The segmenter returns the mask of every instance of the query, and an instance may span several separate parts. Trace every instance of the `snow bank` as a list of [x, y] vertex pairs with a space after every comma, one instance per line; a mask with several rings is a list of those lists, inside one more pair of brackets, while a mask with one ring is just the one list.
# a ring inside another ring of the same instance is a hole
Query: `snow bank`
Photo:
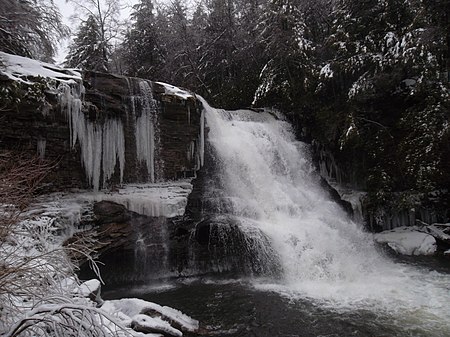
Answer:
[[15, 81], [23, 82], [28, 84], [32, 84], [27, 77], [38, 77], [38, 76], [52, 79], [61, 82], [70, 83], [74, 81], [81, 81], [81, 76], [80, 72], [70, 69], [63, 68], [47, 63], [15, 55], [8, 54], [0, 51], [0, 73]]
[[399, 227], [392, 230], [382, 232], [374, 235], [375, 241], [379, 243], [385, 243], [393, 250], [400, 254], [407, 255], [430, 255], [436, 253], [436, 241], [434, 237], [426, 233], [419, 231], [418, 227], [415, 226], [411, 227]]

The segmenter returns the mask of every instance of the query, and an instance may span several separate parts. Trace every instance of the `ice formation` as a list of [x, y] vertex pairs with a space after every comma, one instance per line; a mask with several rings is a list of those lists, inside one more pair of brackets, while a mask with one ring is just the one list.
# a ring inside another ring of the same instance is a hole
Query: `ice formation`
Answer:
[[183, 215], [187, 204], [187, 198], [192, 190], [192, 186], [189, 180], [181, 180], [183, 181], [148, 184], [132, 184], [126, 185], [115, 193], [100, 192], [84, 193], [77, 195], [78, 200], [97, 201], [105, 200], [115, 202], [123, 205], [128, 209], [137, 213], [155, 217], [160, 216], [171, 217]]
[[[70, 128], [71, 142], [72, 148], [79, 142], [81, 153], [81, 159], [89, 185], [95, 190], [99, 190], [99, 188], [104, 186], [114, 173], [117, 162], [119, 163], [120, 177], [120, 182], [122, 182], [125, 159], [125, 142], [123, 126], [121, 120], [111, 119], [107, 120], [104, 124], [99, 124], [89, 120], [82, 111], [82, 102], [84, 91], [82, 83], [76, 84], [61, 84], [59, 88], [60, 92], [59, 99], [62, 110], [68, 119]], [[101, 186], [100, 182], [101, 177], [103, 177], [103, 182]]]
[[46, 139], [42, 138], [37, 140], [37, 154], [41, 160], [45, 158], [46, 144]]
[[[157, 106], [152, 94], [152, 89], [148, 81], [142, 80], [139, 84], [141, 97], [140, 97], [142, 108], [140, 116], [137, 116], [136, 123], [136, 148], [138, 161], [145, 163], [149, 177], [149, 181], [154, 182], [155, 180], [155, 124], [154, 122], [156, 118]], [[136, 103], [134, 99], [133, 104]], [[135, 107], [133, 107], [134, 111]]]
[[200, 134], [199, 138], [200, 148], [199, 150], [200, 162], [197, 168], [198, 169], [203, 166], [205, 155], [205, 110], [202, 109], [202, 113], [200, 117]]

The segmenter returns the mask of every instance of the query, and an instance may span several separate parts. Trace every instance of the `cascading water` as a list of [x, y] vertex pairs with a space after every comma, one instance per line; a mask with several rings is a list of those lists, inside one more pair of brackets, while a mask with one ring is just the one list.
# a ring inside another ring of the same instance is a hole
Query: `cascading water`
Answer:
[[[242, 230], [243, 235], [249, 235], [253, 241], [266, 236], [273, 249], [278, 255], [282, 271], [282, 280], [272, 285], [257, 280], [256, 285], [259, 289], [275, 290], [292, 297], [308, 298], [334, 310], [350, 310], [359, 309], [396, 315], [395, 323], [403, 327], [414, 335], [450, 336], [450, 276], [437, 273], [428, 273], [415, 268], [395, 263], [380, 254], [375, 248], [371, 235], [362, 231], [337, 204], [331, 201], [319, 185], [319, 178], [310, 162], [307, 144], [296, 141], [290, 125], [286, 122], [267, 113], [256, 113], [249, 111], [237, 111], [231, 112], [212, 108], [203, 100], [209, 132], [208, 141], [215, 154], [216, 166], [220, 169], [216, 172], [222, 194], [230, 201], [231, 206], [225, 210], [241, 226], [255, 230]], [[265, 235], [253, 235], [256, 231]], [[261, 242], [260, 247], [268, 244]]]

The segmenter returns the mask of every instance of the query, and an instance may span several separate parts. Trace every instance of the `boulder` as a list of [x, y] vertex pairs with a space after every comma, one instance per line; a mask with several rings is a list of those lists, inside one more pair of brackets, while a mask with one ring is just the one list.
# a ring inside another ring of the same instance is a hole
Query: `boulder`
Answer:
[[425, 233], [415, 226], [409, 227], [399, 227], [392, 230], [384, 231], [374, 235], [375, 241], [382, 244], [386, 244], [390, 248], [399, 254], [406, 255], [433, 255], [436, 251], [436, 240], [432, 235]]

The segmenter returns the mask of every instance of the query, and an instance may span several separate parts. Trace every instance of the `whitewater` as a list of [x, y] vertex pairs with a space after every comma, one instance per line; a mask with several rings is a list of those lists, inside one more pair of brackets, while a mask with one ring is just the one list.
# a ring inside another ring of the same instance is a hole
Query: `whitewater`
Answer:
[[255, 278], [252, 282], [255, 288], [264, 291], [275, 292], [292, 299], [308, 299], [320, 306], [340, 312], [356, 310], [367, 310], [376, 314], [388, 313], [396, 319], [389, 324], [397, 325], [402, 331], [408, 331], [407, 335], [450, 336], [450, 275], [395, 262], [378, 250], [373, 241], [373, 235], [366, 232], [345, 213], [327, 194], [320, 186], [320, 178], [313, 165], [307, 144], [297, 141], [291, 125], [280, 116], [265, 112], [258, 113], [246, 110], [228, 111], [212, 108], [202, 99], [209, 131], [207, 141], [214, 153], [217, 179], [223, 193], [233, 206], [226, 211], [240, 222], [241, 232], [249, 234], [260, 232], [267, 237], [281, 264], [282, 276], [277, 281]]

